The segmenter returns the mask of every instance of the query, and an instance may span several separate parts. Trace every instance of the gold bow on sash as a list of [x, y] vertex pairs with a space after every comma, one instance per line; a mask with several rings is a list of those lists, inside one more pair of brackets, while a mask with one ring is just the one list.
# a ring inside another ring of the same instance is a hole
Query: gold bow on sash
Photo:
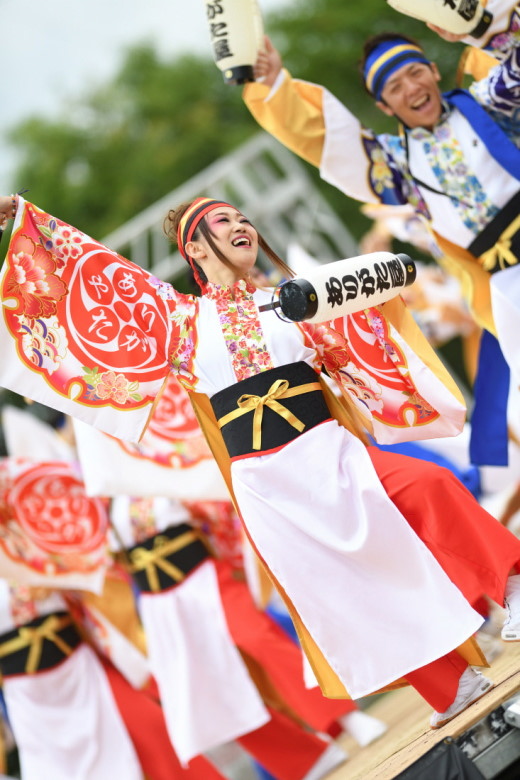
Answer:
[[133, 572], [145, 571], [149, 586], [153, 592], [161, 591], [157, 569], [160, 569], [175, 581], [180, 583], [185, 577], [185, 573], [166, 558], [168, 556], [180, 550], [195, 541], [200, 540], [199, 535], [193, 531], [188, 531], [171, 540], [165, 536], [159, 535], [154, 538], [154, 545], [152, 549], [137, 547], [130, 551], [130, 556]]
[[480, 254], [479, 260], [483, 268], [488, 271], [491, 271], [497, 267], [503, 270], [513, 265], [518, 264], [519, 260], [517, 256], [511, 251], [511, 239], [520, 229], [520, 216], [519, 214], [500, 236], [492, 247], [481, 255]]
[[321, 385], [317, 382], [309, 383], [290, 388], [288, 380], [281, 379], [275, 381], [268, 390], [267, 394], [261, 397], [256, 395], [243, 394], [237, 401], [238, 408], [220, 418], [218, 424], [220, 428], [235, 419], [250, 411], [254, 410], [253, 425], [253, 441], [252, 446], [253, 450], [261, 450], [261, 429], [264, 405], [268, 407], [282, 417], [293, 427], [301, 433], [305, 427], [304, 423], [285, 407], [280, 404], [277, 399], [281, 399], [291, 397], [316, 390], [321, 390]]
[[56, 633], [72, 623], [72, 619], [68, 616], [59, 617], [51, 614], [41, 625], [34, 627], [23, 626], [18, 629], [18, 636], [1, 644], [0, 649], [0, 657], [5, 657], [15, 652], [30, 647], [25, 669], [26, 674], [32, 674], [37, 671], [41, 658], [44, 639], [52, 642], [68, 657], [74, 650]]

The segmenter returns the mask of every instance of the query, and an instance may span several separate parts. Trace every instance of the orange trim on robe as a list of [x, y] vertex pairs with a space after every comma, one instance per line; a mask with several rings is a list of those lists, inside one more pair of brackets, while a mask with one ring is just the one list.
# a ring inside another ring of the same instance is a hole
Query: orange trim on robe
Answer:
[[476, 322], [481, 326], [496, 336], [496, 328], [492, 312], [490, 284], [490, 274], [481, 267], [478, 258], [465, 249], [451, 242], [434, 232], [435, 238], [444, 255], [438, 262], [449, 273], [454, 276], [460, 281], [463, 295]]
[[[263, 574], [277, 589], [284, 602], [294, 624], [301, 646], [307, 657], [322, 691], [324, 695], [330, 698], [350, 698], [347, 690], [339, 678], [330, 666], [301, 619], [289, 597], [257, 553]], [[189, 394], [195, 413], [225, 480], [238, 513], [240, 515], [232, 489], [230, 461], [228, 453], [208, 396], [204, 394], [190, 392]], [[331, 415], [355, 435], [359, 435], [359, 429], [355, 422], [358, 418], [357, 411], [345, 398], [336, 398], [322, 379], [322, 384]], [[487, 666], [487, 662], [475, 640], [471, 637], [457, 649], [460, 654], [470, 665]], [[382, 690], [388, 691], [409, 684], [402, 678]], [[396, 321], [400, 318], [399, 303], [392, 311], [384, 312]], [[407, 316], [401, 312], [403, 319]], [[456, 388], [458, 396], [460, 391]]]

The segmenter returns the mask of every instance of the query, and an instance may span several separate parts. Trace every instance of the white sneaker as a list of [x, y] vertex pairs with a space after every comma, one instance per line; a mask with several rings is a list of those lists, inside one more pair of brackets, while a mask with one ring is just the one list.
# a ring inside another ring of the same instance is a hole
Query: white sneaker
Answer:
[[442, 713], [434, 712], [431, 717], [430, 722], [431, 728], [436, 729], [443, 726], [465, 710], [472, 704], [477, 701], [487, 692], [494, 687], [494, 683], [479, 672], [475, 671], [472, 667], [468, 667], [461, 676], [459, 683], [457, 694], [452, 704]]
[[506, 619], [503, 625], [501, 633], [501, 639], [507, 642], [520, 641], [520, 575], [513, 575], [508, 578], [505, 590], [505, 606], [507, 613]]
[[327, 775], [333, 770], [345, 762], [348, 758], [348, 753], [334, 742], [331, 742], [324, 752], [320, 756], [316, 762], [301, 780], [319, 780]]
[[387, 724], [361, 710], [355, 710], [338, 718], [339, 722], [347, 733], [349, 733], [358, 744], [363, 747], [373, 742], [388, 730]]

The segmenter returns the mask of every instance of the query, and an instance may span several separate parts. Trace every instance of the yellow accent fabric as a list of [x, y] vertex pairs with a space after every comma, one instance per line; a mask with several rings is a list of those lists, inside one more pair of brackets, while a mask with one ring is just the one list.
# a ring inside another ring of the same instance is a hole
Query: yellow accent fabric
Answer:
[[448, 271], [461, 281], [463, 295], [476, 322], [496, 336], [496, 328], [492, 312], [490, 285], [490, 275], [482, 268], [477, 258], [468, 251], [435, 233], [435, 239], [445, 256], [438, 262]]
[[442, 363], [418, 326], [410, 312], [399, 296], [381, 305], [381, 309], [385, 317], [422, 361], [437, 377], [457, 400], [465, 406], [465, 400], [458, 386]]
[[491, 271], [498, 264], [501, 271], [518, 262], [516, 255], [511, 250], [511, 239], [520, 229], [520, 214], [513, 221], [503, 232], [495, 243], [493, 247], [480, 255], [479, 260], [484, 270]]
[[292, 79], [288, 72], [284, 71], [285, 79], [273, 95], [268, 99], [270, 88], [258, 82], [253, 82], [246, 85], [243, 91], [243, 98], [248, 108], [260, 126], [270, 133], [291, 150], [313, 165], [319, 168], [325, 139], [325, 129], [322, 105], [323, 90], [320, 86]]
[[498, 64], [498, 60], [490, 54], [482, 49], [478, 49], [472, 46], [467, 46], [462, 53], [457, 70], [457, 84], [461, 85], [465, 75], [469, 75], [475, 80], [481, 80], [487, 76], [491, 68]]
[[109, 572], [105, 580], [102, 594], [98, 595], [88, 591], [81, 591], [81, 601], [94, 607], [143, 654], [147, 655], [147, 651], [145, 634], [136, 609], [135, 598], [129, 581], [114, 577]]

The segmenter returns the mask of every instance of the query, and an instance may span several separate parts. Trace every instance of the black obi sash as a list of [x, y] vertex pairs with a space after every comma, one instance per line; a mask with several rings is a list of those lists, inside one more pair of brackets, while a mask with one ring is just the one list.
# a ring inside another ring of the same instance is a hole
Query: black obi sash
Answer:
[[229, 454], [233, 458], [254, 454], [261, 454], [284, 446], [302, 433], [332, 418], [322, 392], [317, 373], [304, 360], [264, 371], [228, 387], [212, 396], [211, 402]]
[[82, 641], [81, 637], [69, 613], [65, 612], [57, 612], [38, 617], [27, 623], [0, 636], [0, 669], [4, 677], [23, 674], [32, 674], [49, 669], [58, 665], [65, 660]]
[[468, 248], [471, 253], [479, 258], [479, 262], [485, 270], [492, 274], [496, 272], [518, 264], [520, 257], [520, 190], [508, 202], [472, 242]]
[[199, 533], [185, 522], [175, 526], [171, 526], [157, 534], [132, 547], [127, 550], [133, 579], [141, 592], [155, 593], [170, 589], [184, 580], [192, 570], [212, 555]]

